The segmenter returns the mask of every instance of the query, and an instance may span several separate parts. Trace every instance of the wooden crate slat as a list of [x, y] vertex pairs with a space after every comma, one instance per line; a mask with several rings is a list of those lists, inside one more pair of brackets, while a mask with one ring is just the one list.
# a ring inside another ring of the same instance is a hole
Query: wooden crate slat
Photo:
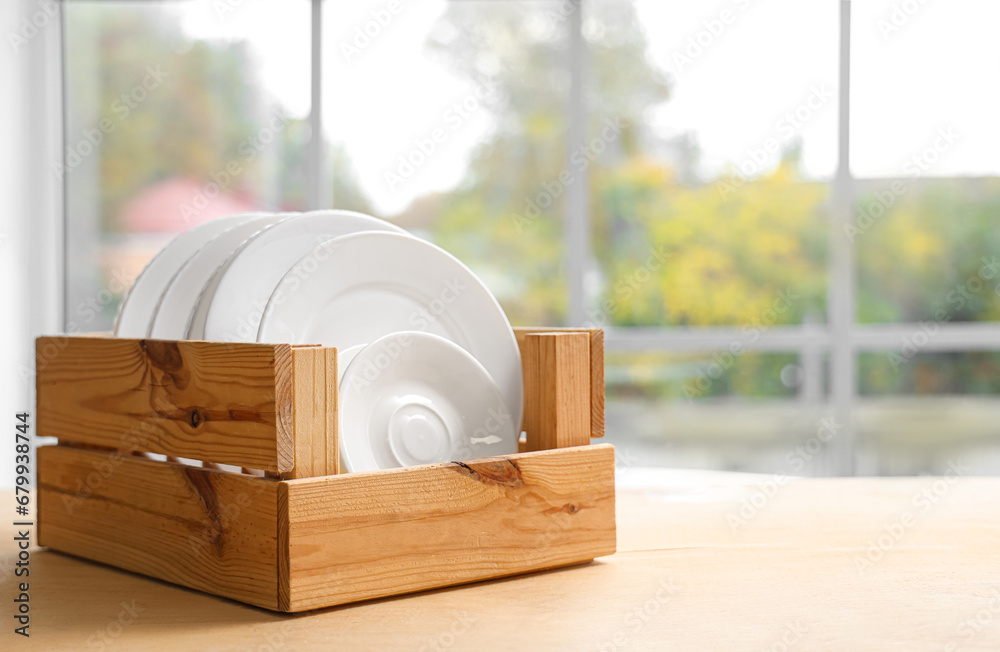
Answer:
[[283, 476], [289, 478], [301, 478], [336, 474], [339, 470], [337, 364], [337, 349], [312, 347], [304, 348], [296, 347], [292, 349], [293, 383], [294, 469]]
[[534, 333], [527, 335], [521, 350], [524, 363], [526, 450], [533, 451], [589, 445], [591, 420], [590, 369], [590, 338], [588, 333], [578, 332]]
[[290, 345], [277, 345], [144, 340], [91, 337], [43, 337], [36, 340], [38, 433], [65, 440], [128, 450], [152, 452], [272, 471], [292, 470], [295, 452], [292, 431], [292, 366]]
[[605, 373], [604, 350], [604, 329], [590, 329], [591, 339], [590, 363], [591, 367], [591, 437], [603, 437], [605, 433]]
[[469, 582], [582, 562], [615, 552], [614, 449], [609, 444], [522, 454], [476, 461], [289, 481], [282, 484], [280, 503], [288, 509], [289, 610], [297, 611]]
[[39, 536], [40, 545], [204, 591], [271, 609], [278, 609], [277, 482], [179, 464], [148, 460], [128, 455], [59, 445], [38, 448]]
[[534, 333], [588, 333], [590, 337], [590, 378], [591, 414], [590, 437], [597, 438], [603, 437], [605, 433], [605, 399], [604, 354], [604, 331], [599, 328], [553, 328], [519, 327], [514, 329], [517, 342], [523, 353], [524, 344], [527, 336]]

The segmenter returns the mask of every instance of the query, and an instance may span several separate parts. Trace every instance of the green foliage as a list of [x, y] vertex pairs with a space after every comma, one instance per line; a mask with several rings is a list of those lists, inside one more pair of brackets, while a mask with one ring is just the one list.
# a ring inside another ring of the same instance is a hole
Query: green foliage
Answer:
[[[589, 313], [593, 322], [611, 326], [753, 326], [825, 320], [829, 223], [826, 217], [829, 187], [799, 176], [799, 151], [788, 151], [776, 170], [748, 180], [731, 171], [717, 179], [699, 180], [693, 171], [699, 154], [693, 140], [667, 142], [649, 130], [648, 112], [670, 99], [668, 79], [647, 57], [647, 40], [630, 3], [588, 3], [583, 23], [588, 65], [583, 97], [588, 121], [584, 150], [567, 152], [566, 114], [570, 106], [568, 19], [552, 3], [451, 3], [429, 37], [428, 49], [455, 72], [475, 83], [495, 88], [485, 109], [491, 111], [495, 129], [472, 154], [464, 181], [451, 193], [420, 198], [415, 203], [433, 215], [428, 236], [469, 264], [495, 292], [515, 325], [564, 324], [568, 307], [563, 227], [568, 187], [587, 179], [596, 277], [588, 279], [596, 297]], [[278, 107], [256, 85], [245, 45], [185, 40], [174, 13], [154, 6], [68, 5], [67, 51], [80, 54], [67, 60], [69, 105], [93, 110], [70, 115], [71, 136], [106, 120], [115, 125], [100, 149], [101, 210], [105, 231], [116, 232], [121, 205], [149, 184], [178, 174], [202, 181], [242, 154], [240, 148]], [[1000, 320], [999, 276], [986, 278], [983, 262], [1000, 253], [1000, 180], [912, 180], [856, 238], [859, 322]], [[997, 354], [923, 354], [897, 365], [884, 354], [862, 354], [859, 365], [863, 393], [1000, 390]], [[678, 398], [704, 373], [713, 356], [681, 356], [656, 353], [623, 359], [608, 379], [618, 393]], [[229, 191], [258, 199], [263, 185], [280, 187], [280, 209], [296, 210], [304, 207], [306, 123], [292, 119], [280, 134], [278, 170], [263, 170], [259, 160], [249, 163]], [[783, 397], [793, 392], [780, 381], [781, 370], [797, 361], [795, 355], [743, 355], [699, 396]], [[371, 213], [371, 204], [354, 180], [347, 152], [335, 144], [330, 154], [335, 206]], [[168, 73], [163, 84], [123, 117], [120, 98], [141, 83], [149, 65]], [[886, 182], [860, 194], [859, 207], [866, 209], [889, 189]]]
[[[191, 40], [185, 37], [176, 14], [168, 8], [151, 4], [135, 5], [68, 4], [67, 9], [67, 70], [70, 138], [104, 124], [112, 126], [100, 146], [100, 209], [104, 231], [113, 233], [122, 230], [119, 218], [122, 205], [148, 185], [173, 177], [185, 177], [204, 184], [221, 174], [233, 162], [241, 169], [225, 186], [225, 192], [244, 197], [268, 210], [303, 210], [305, 206], [305, 147], [310, 135], [305, 120], [288, 117], [281, 106], [263, 90], [252, 72], [255, 63], [246, 43]], [[370, 213], [370, 205], [349, 173], [350, 163], [341, 145], [330, 147], [330, 169], [334, 169], [334, 194], [339, 205]], [[282, 126], [275, 141], [262, 145], [261, 134], [277, 118]], [[265, 146], [278, 165], [265, 169], [260, 151]], [[163, 76], [162, 82], [150, 88], [150, 69]], [[275, 197], [265, 188], [277, 189]]]
[[890, 201], [891, 182], [878, 183], [878, 188], [859, 197], [859, 216], [878, 214], [877, 205], [889, 204], [888, 209], [855, 236], [858, 262], [858, 320], [867, 323], [929, 320], [945, 322], [976, 321], [994, 321], [1000, 319], [1000, 298], [997, 291], [1000, 283], [1000, 269], [992, 270], [984, 262], [1000, 261], [1000, 229], [995, 228], [1000, 211], [1000, 178], [984, 179], [935, 179], [902, 181], [903, 191]]

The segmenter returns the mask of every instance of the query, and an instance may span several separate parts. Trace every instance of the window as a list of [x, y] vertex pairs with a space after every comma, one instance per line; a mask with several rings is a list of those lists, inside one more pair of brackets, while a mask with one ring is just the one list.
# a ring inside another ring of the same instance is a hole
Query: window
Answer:
[[460, 258], [486, 281], [516, 325], [554, 325], [566, 322], [568, 306], [562, 220], [566, 207], [563, 191], [541, 197], [540, 180], [557, 176], [564, 164], [569, 90], [567, 20], [558, 1], [447, 2], [439, 0], [400, 4], [398, 14], [389, 11], [384, 0], [324, 3], [323, 34], [324, 129], [328, 137], [333, 207], [361, 210], [391, 220], [437, 242]]
[[178, 232], [220, 215], [259, 210], [300, 210], [305, 204], [305, 145], [308, 135], [310, 49], [308, 40], [310, 13], [306, 0], [278, 3], [261, 0], [247, 0], [229, 13], [224, 2], [65, 2], [65, 160], [53, 172], [64, 179], [67, 202], [67, 328], [72, 331], [109, 330], [122, 294], [150, 257]]
[[984, 0], [937, 5], [874, 0], [861, 3], [728, 0], [697, 4], [651, 0], [428, 0], [418, 3], [329, 0], [214, 2], [107, 2], [65, 2], [66, 156], [60, 169], [67, 191], [69, 329], [108, 329], [124, 286], [166, 239], [194, 221], [231, 211], [348, 208], [390, 219], [446, 247], [468, 263], [492, 288], [516, 325], [598, 325], [607, 329], [608, 430], [625, 463], [820, 474], [944, 472], [949, 459], [975, 451], [978, 474], [1000, 472], [998, 373], [1000, 349], [1000, 174], [994, 153], [1000, 90], [983, 80], [1000, 65], [1000, 49], [988, 33], [1000, 10]]

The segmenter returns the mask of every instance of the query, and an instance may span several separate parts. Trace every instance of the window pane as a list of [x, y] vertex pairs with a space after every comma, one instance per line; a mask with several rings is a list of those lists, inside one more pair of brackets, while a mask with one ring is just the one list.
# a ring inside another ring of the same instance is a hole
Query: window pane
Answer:
[[304, 177], [302, 150], [308, 135], [303, 121], [309, 110], [309, 11], [306, 0], [280, 3], [248, 0], [237, 5], [200, 2], [70, 2], [65, 4], [65, 60], [67, 123], [65, 161], [52, 166], [67, 182], [69, 299], [67, 319], [70, 330], [109, 330], [120, 296], [148, 259], [178, 232], [222, 214], [258, 210], [296, 210], [302, 208]]
[[667, 466], [677, 468], [708, 468], [793, 475], [835, 473], [832, 442], [841, 429], [827, 417], [824, 409], [826, 362], [819, 354], [745, 354], [735, 357], [723, 352], [696, 354], [608, 354], [606, 361], [607, 405], [607, 431], [614, 434], [620, 466]]
[[1000, 86], [995, 82], [1000, 63], [1000, 44], [995, 37], [995, 27], [1000, 21], [1000, 4], [990, 0], [954, 0], [946, 3], [868, 0], [852, 3], [851, 50], [851, 169], [856, 177], [895, 177], [971, 175], [995, 175], [1000, 173], [1000, 160], [995, 156], [996, 143], [1000, 142]]
[[378, 0], [326, 4], [324, 15], [324, 79], [326, 90], [324, 116], [332, 151], [333, 202], [336, 207], [369, 211], [428, 237], [461, 258], [490, 286], [515, 324], [540, 325], [561, 323], [565, 318], [566, 300], [562, 238], [563, 198], [534, 204], [542, 180], [556, 177], [564, 165], [568, 78], [566, 39], [568, 24], [561, 2], [446, 2], [442, 0], [400, 4], [395, 14]]
[[899, 350], [875, 353], [862, 353], [859, 357], [859, 393], [864, 396], [922, 395], [932, 394], [969, 395], [991, 395], [1000, 394], [1000, 351], [920, 352], [914, 354]]
[[[858, 215], [872, 217], [858, 223], [860, 230], [854, 232], [858, 266], [857, 317], [862, 322], [932, 321], [938, 323], [1000, 320], [1000, 231], [997, 227], [997, 218], [1000, 213], [1000, 178], [977, 179], [927, 179], [914, 182], [872, 182], [859, 185]], [[905, 191], [893, 194], [893, 183], [900, 187]], [[891, 203], [885, 198], [895, 196]]]
[[[837, 4], [778, 1], [758, 5], [738, 2], [689, 3], [654, 0], [597, 0], [589, 3], [584, 27], [590, 56], [590, 132], [587, 147], [596, 160], [591, 181], [595, 252], [599, 271], [593, 282], [593, 321], [621, 325], [735, 325], [750, 323], [785, 291], [799, 298], [781, 316], [782, 324], [825, 320], [828, 182], [836, 165]], [[621, 124], [620, 134], [606, 127]]]
[[1000, 432], [1000, 401], [995, 397], [1000, 391], [1000, 351], [926, 352], [905, 357], [898, 351], [862, 353], [859, 357], [859, 398], [857, 412], [861, 464], [858, 471], [863, 474], [943, 474], [949, 471], [948, 464], [957, 461], [970, 466], [967, 474], [995, 475], [1000, 465], [1000, 450], [996, 445]]

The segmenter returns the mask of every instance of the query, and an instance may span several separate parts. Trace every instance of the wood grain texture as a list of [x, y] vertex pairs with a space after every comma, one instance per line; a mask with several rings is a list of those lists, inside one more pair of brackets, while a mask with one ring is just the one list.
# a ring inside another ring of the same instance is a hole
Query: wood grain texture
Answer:
[[289, 345], [235, 344], [82, 337], [43, 337], [36, 339], [38, 434], [69, 441], [164, 454], [271, 471], [292, 470], [295, 455], [292, 432], [292, 374], [291, 351]]
[[604, 329], [592, 329], [590, 341], [591, 345], [590, 352], [591, 378], [591, 437], [603, 437], [605, 433], [605, 371], [604, 348]]
[[291, 610], [291, 586], [289, 524], [289, 495], [287, 482], [277, 482], [277, 538], [276, 542], [277, 556], [277, 611], [287, 612]]
[[615, 552], [614, 480], [614, 448], [608, 444], [480, 460], [284, 482], [287, 496], [290, 592], [290, 610], [297, 611], [492, 578], [586, 561]]
[[535, 451], [586, 445], [590, 442], [591, 413], [590, 372], [590, 338], [588, 333], [533, 333], [527, 335], [521, 350], [524, 364], [525, 400], [524, 428], [527, 438], [526, 449]]
[[[102, 634], [109, 638], [105, 650], [154, 651], [174, 649], [214, 652], [237, 650], [420, 650], [457, 652], [491, 650], [683, 651], [784, 650], [791, 652], [868, 651], [945, 652], [995, 652], [1000, 649], [1000, 554], [1000, 478], [952, 478], [926, 511], [911, 504], [942, 478], [825, 478], [788, 481], [746, 524], [734, 530], [729, 518], [758, 497], [775, 476], [664, 469], [626, 469], [617, 492], [618, 553], [582, 566], [312, 612], [302, 618], [271, 612], [50, 551], [33, 549], [31, 559], [31, 639], [15, 635], [12, 624], [0, 631], [0, 650], [100, 650]], [[8, 518], [0, 522], [0, 583], [0, 596], [10, 606], [24, 578], [15, 576], [17, 530]], [[888, 549], [877, 548], [879, 537], [906, 512], [919, 511], [914, 524]], [[142, 611], [117, 631], [124, 602]], [[859, 572], [856, 560], [873, 552], [882, 554], [872, 567]], [[2, 491], [0, 504], [13, 504], [14, 491]], [[781, 640], [797, 624], [801, 637]]]
[[38, 487], [39, 543], [51, 548], [186, 586], [272, 609], [278, 609], [277, 482], [213, 470], [61, 445], [38, 448]]
[[337, 354], [337, 348], [293, 347], [292, 351], [293, 385], [294, 469], [282, 476], [288, 479], [333, 475], [339, 473]]
[[590, 436], [594, 438], [604, 437], [605, 431], [605, 385], [604, 352], [604, 331], [599, 328], [586, 329], [580, 328], [530, 328], [520, 327], [514, 329], [517, 342], [523, 354], [524, 343], [528, 335], [534, 333], [588, 333], [590, 338], [590, 373], [591, 417]]

